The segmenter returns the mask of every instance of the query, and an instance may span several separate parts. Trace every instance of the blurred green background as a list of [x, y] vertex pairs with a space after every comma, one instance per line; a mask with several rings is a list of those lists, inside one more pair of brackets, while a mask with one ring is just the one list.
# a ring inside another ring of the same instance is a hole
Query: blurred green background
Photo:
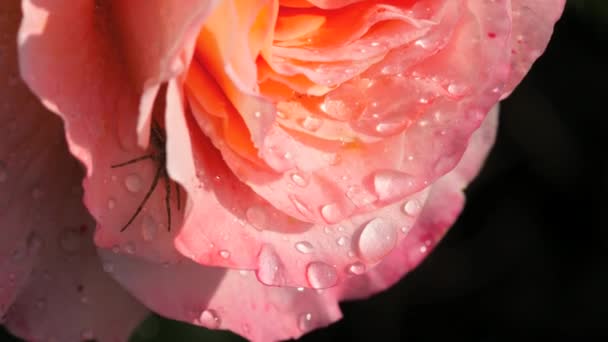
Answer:
[[[591, 152], [605, 144], [604, 132], [608, 130], [605, 106], [608, 56], [605, 51], [608, 32], [608, 0], [570, 0], [565, 14], [559, 23], [549, 49], [515, 93], [504, 102], [498, 141], [481, 175], [467, 191], [469, 200], [462, 217], [432, 255], [416, 270], [391, 289], [369, 300], [342, 304], [345, 318], [336, 324], [305, 336], [303, 341], [332, 341], [337, 340], [366, 341], [373, 339], [425, 341], [447, 336], [477, 341], [501, 341], [519, 337], [608, 338], [608, 297], [605, 292], [608, 287], [608, 227], [605, 214], [608, 179], [606, 151], [600, 156]], [[244, 341], [230, 332], [212, 331], [151, 315], [132, 336], [131, 342], [183, 341]], [[0, 341], [19, 341], [5, 332], [0, 330]]]

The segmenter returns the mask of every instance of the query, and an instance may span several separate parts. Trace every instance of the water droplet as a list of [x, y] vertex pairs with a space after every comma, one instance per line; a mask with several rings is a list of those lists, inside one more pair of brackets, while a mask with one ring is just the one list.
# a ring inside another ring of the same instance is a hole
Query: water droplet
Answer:
[[325, 221], [330, 224], [338, 222], [342, 220], [344, 215], [340, 209], [339, 205], [336, 203], [325, 204], [321, 209], [321, 214]]
[[407, 174], [398, 171], [388, 170], [384, 170], [374, 173], [373, 178], [374, 191], [378, 196], [380, 200], [390, 200], [400, 198], [402, 198], [414, 190], [414, 178]]
[[80, 250], [82, 241], [81, 242], [81, 237], [79, 233], [73, 229], [66, 229], [59, 235], [59, 243], [62, 250], [68, 253], [74, 253]]
[[322, 126], [323, 122], [321, 119], [313, 117], [314, 116], [308, 116], [304, 119], [303, 119], [301, 124], [303, 128], [312, 132], [316, 131]]
[[348, 272], [354, 275], [360, 275], [364, 273], [366, 269], [366, 267], [363, 263], [359, 262], [356, 262], [348, 266]]
[[198, 318], [198, 322], [199, 324], [211, 329], [215, 329], [219, 327], [221, 323], [221, 320], [219, 316], [215, 310], [209, 309], [207, 309], [203, 311], [202, 312]]
[[288, 195], [289, 198], [298, 211], [303, 215], [307, 217], [312, 217], [313, 215], [309, 207], [301, 201], [294, 195]]
[[295, 289], [299, 292], [304, 292], [305, 288], [303, 287], [298, 287]]
[[310, 313], [303, 313], [299, 315], [298, 320], [298, 327], [300, 331], [305, 332], [311, 330], [313, 327], [313, 315]]
[[307, 186], [309, 182], [307, 178], [296, 172], [294, 172], [290, 177], [293, 182], [294, 183], [299, 186], [302, 187], [303, 187]]
[[419, 202], [415, 199], [411, 199], [406, 202], [403, 207], [403, 211], [408, 215], [413, 216], [417, 215], [420, 211], [421, 207]]
[[221, 250], [217, 253], [219, 254], [221, 258], [226, 259], [230, 258], [231, 253], [229, 251], [225, 250]]
[[371, 262], [375, 262], [379, 261], [393, 249], [397, 240], [396, 231], [390, 222], [382, 218], [375, 218], [367, 223], [363, 228], [358, 243], [358, 247], [360, 256], [367, 261]]
[[461, 96], [467, 91], [468, 87], [464, 85], [451, 83], [453, 84], [451, 84], [448, 85], [447, 90], [451, 95], [456, 96]]
[[146, 241], [150, 241], [154, 240], [157, 234], [158, 229], [158, 225], [154, 218], [151, 216], [147, 214], [143, 216], [142, 221], [141, 230], [142, 238]]
[[246, 213], [246, 217], [251, 226], [258, 230], [263, 230], [267, 223], [267, 218], [265, 210], [259, 206], [252, 206], [247, 209]]
[[346, 242], [347, 242], [347, 238], [343, 236], [339, 237], [336, 241], [337, 245], [340, 246], [345, 246]]
[[137, 193], [137, 192], [141, 191], [143, 185], [140, 176], [136, 174], [130, 174], [132, 175], [128, 175], [125, 179], [125, 186], [127, 190], [133, 193]]
[[8, 176], [8, 170], [7, 166], [5, 162], [0, 160], [0, 183], [4, 182], [7, 180]]
[[347, 190], [346, 195], [353, 203], [356, 207], [363, 207], [368, 205], [376, 201], [377, 197], [358, 186], [350, 186]]
[[136, 250], [135, 242], [129, 241], [125, 243], [122, 248], [127, 254], [135, 254]]
[[320, 261], [315, 261], [308, 264], [307, 269], [307, 277], [308, 281], [312, 288], [316, 289], [320, 289], [327, 288], [334, 286], [337, 282], [337, 274], [336, 269], [332, 266]]
[[409, 225], [405, 225], [401, 227], [400, 230], [403, 234], [408, 234], [412, 227]]
[[296, 250], [304, 254], [309, 254], [313, 252], [314, 251], [314, 247], [310, 242], [306, 241], [299, 241], [301, 242], [297, 242], [295, 245]]
[[375, 128], [376, 132], [382, 135], [392, 135], [398, 133], [404, 129], [407, 125], [407, 122], [382, 122], [377, 124]]
[[109, 198], [111, 199], [108, 199], [107, 205], [108, 209], [114, 209], [116, 205], [116, 201], [113, 198]]
[[283, 273], [281, 260], [271, 247], [265, 244], [262, 248], [258, 257], [258, 268], [256, 274], [259, 281], [266, 285], [281, 286], [285, 283], [285, 279]]

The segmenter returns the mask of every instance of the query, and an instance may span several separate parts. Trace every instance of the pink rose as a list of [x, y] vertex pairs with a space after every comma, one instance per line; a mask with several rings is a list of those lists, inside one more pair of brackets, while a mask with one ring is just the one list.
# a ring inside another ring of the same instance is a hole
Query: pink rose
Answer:
[[228, 329], [257, 342], [293, 338], [340, 319], [339, 301], [366, 297], [392, 285], [425, 257], [455, 220], [464, 205], [462, 190], [476, 174], [495, 136], [497, 102], [513, 90], [545, 47], [564, 5], [564, 0], [431, 0], [367, 1], [345, 0], [221, 1], [165, 0], [25, 0], [5, 2], [0, 19], [1, 94], [0, 209], [3, 237], [0, 243], [0, 310], [10, 331], [28, 340], [123, 341], [149, 309], [168, 317], [211, 328]]

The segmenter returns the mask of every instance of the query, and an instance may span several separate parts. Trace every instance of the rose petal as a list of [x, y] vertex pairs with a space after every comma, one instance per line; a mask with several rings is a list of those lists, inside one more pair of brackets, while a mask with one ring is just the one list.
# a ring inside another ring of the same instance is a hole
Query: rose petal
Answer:
[[534, 1], [518, 0], [514, 0], [512, 3], [511, 15], [513, 23], [513, 30], [511, 34], [512, 57], [510, 77], [504, 89], [502, 98], [506, 98], [521, 81], [536, 60], [544, 51], [548, 43], [553, 31], [553, 26], [560, 17], [564, 8], [565, 0], [538, 0]]
[[[167, 233], [167, 219], [163, 181], [151, 197], [143, 211], [119, 240], [116, 234], [129, 220], [151, 184], [156, 165], [149, 160], [117, 168], [111, 166], [149, 153], [137, 146], [147, 144], [149, 121], [160, 83], [180, 73], [189, 63], [194, 45], [194, 39], [202, 22], [216, 2], [193, 1], [134, 1], [111, 3], [80, 0], [67, 2], [50, 0], [36, 1], [23, 0], [24, 16], [19, 36], [20, 67], [22, 75], [32, 89], [44, 102], [46, 106], [64, 119], [70, 151], [87, 167], [85, 203], [99, 224], [95, 241], [101, 246], [123, 248], [151, 259], [163, 261], [178, 257], [171, 243], [172, 235]], [[178, 227], [180, 213], [173, 198], [171, 202], [174, 220], [173, 225]], [[142, 243], [146, 248], [130, 248], [133, 243]]]
[[[309, 331], [340, 319], [341, 315], [338, 305], [340, 300], [364, 297], [388, 287], [419, 263], [423, 256], [433, 247], [456, 218], [462, 207], [463, 201], [462, 190], [474, 176], [493, 142], [496, 126], [496, 109], [473, 136], [468, 149], [458, 167], [437, 182], [421, 214], [421, 218], [411, 230], [407, 230], [407, 236], [386, 259], [363, 275], [358, 276], [366, 271], [366, 267], [360, 263], [354, 262], [349, 268], [350, 274], [346, 282], [334, 288], [318, 291], [301, 288], [274, 287], [261, 285], [250, 271], [203, 267], [186, 260], [162, 267], [133, 257], [102, 251], [102, 255], [107, 263], [113, 265], [112, 275], [143, 302], [154, 310], [165, 316], [214, 329], [228, 329], [253, 341], [270, 341], [296, 338]], [[272, 268], [280, 264], [269, 255], [267, 266]], [[300, 245], [300, 251], [306, 251], [310, 246]], [[323, 277], [318, 277], [316, 281], [322, 281]]]
[[9, 330], [27, 340], [55, 339], [61, 341], [72, 341], [96, 338], [102, 340], [125, 340], [147, 311], [104, 273], [92, 242], [93, 221], [82, 204], [82, 191], [80, 184], [83, 174], [81, 167], [70, 155], [64, 140], [61, 120], [44, 109], [17, 76], [16, 44], [13, 39], [16, 35], [20, 17], [19, 3], [11, 2], [3, 14], [7, 20], [0, 21], [0, 29], [7, 34], [0, 37], [0, 48], [4, 54], [0, 61], [0, 90], [6, 101], [0, 111], [1, 142], [0, 146], [0, 225], [2, 232], [0, 262], [0, 311]]

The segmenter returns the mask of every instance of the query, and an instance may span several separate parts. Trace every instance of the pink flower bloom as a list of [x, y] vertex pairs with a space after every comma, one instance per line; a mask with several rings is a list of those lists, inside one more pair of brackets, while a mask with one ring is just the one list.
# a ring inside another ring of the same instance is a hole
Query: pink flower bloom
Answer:
[[1, 73], [0, 217], [4, 236], [0, 243], [0, 311], [9, 330], [26, 339], [124, 341], [149, 308], [164, 316], [216, 329], [228, 329], [254, 341], [270, 341], [295, 337], [340, 319], [339, 301], [367, 297], [392, 285], [424, 258], [456, 219], [464, 203], [462, 191], [477, 173], [495, 137], [498, 101], [513, 90], [545, 47], [564, 6], [564, 0], [457, 0], [359, 1], [355, 0], [215, 1], [169, 0], [96, 1], [22, 0], [21, 13], [15, 1], [5, 4], [0, 25]]

